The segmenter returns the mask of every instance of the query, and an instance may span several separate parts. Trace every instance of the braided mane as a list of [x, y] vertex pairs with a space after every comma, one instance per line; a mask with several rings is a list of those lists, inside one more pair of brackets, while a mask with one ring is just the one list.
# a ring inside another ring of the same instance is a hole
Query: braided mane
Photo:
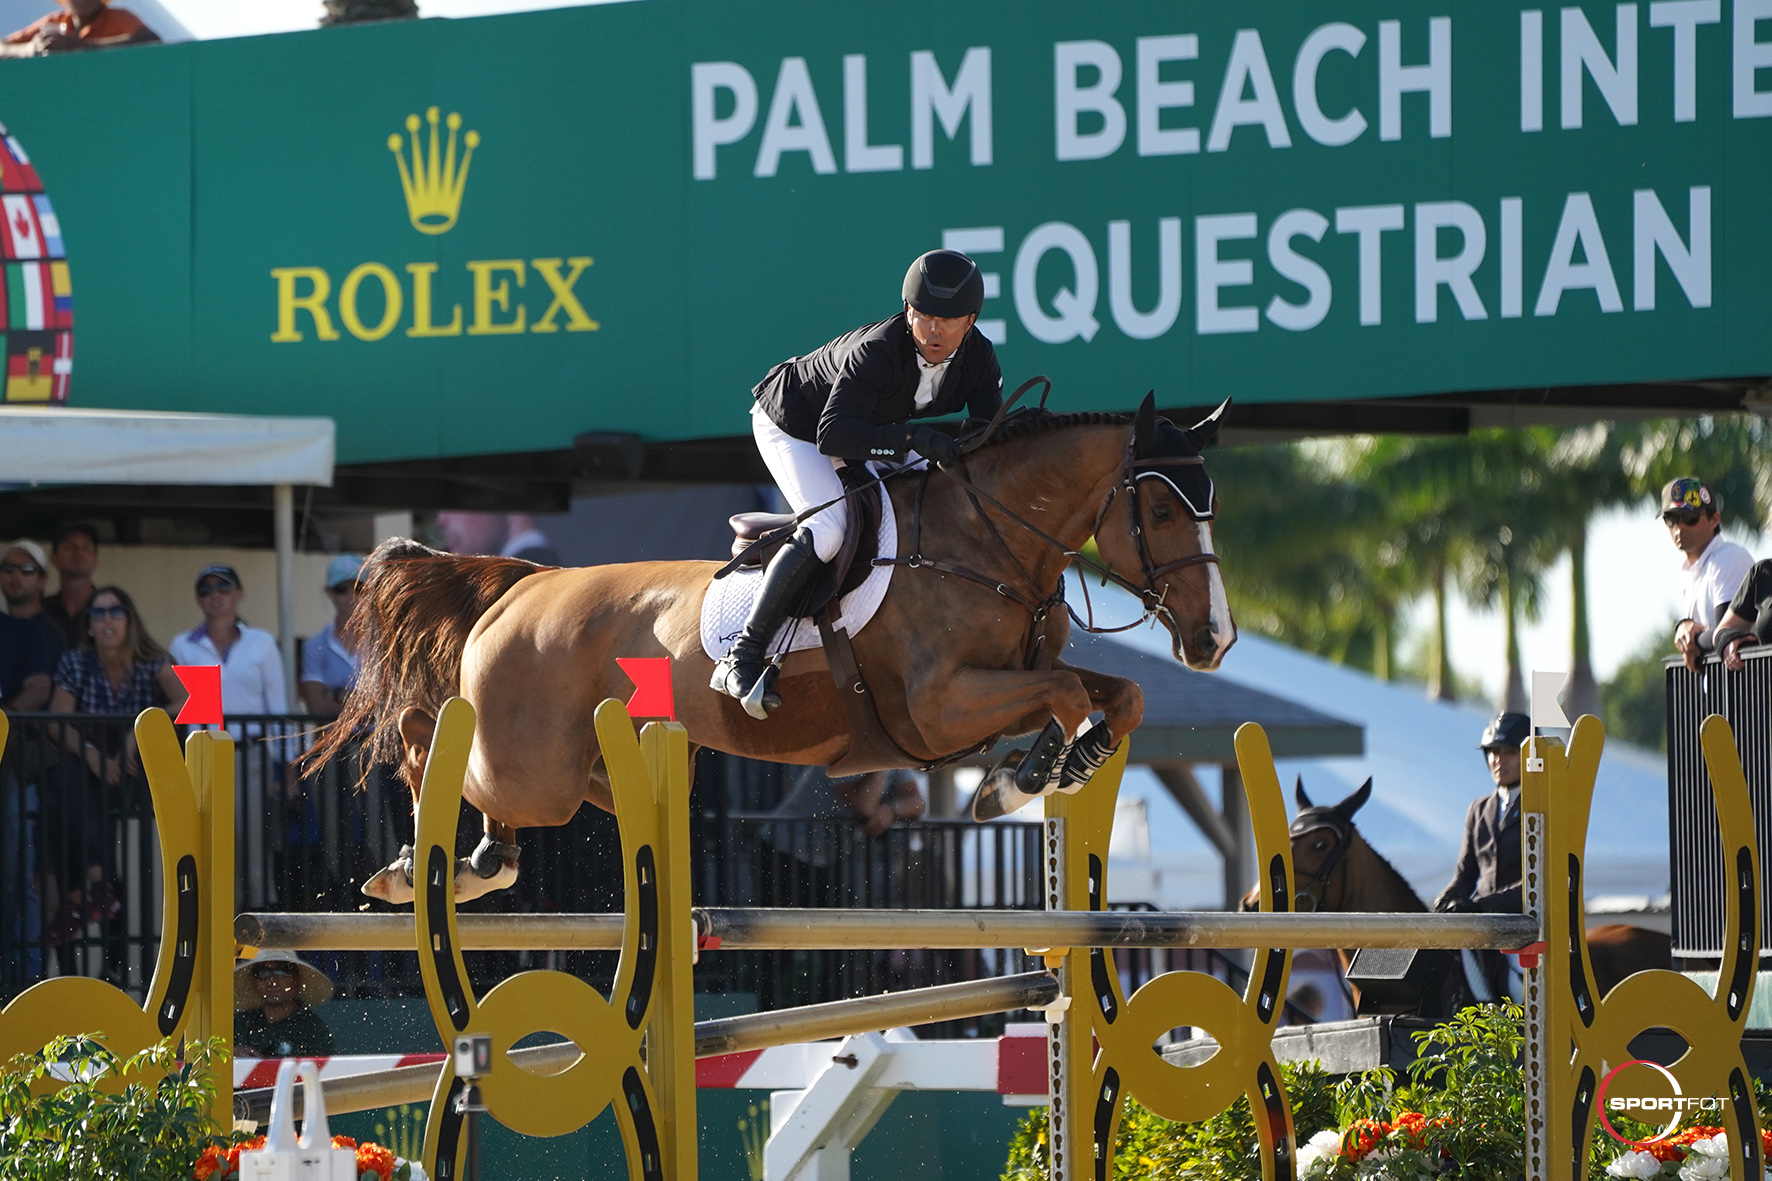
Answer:
[[1084, 411], [1059, 414], [1048, 410], [1030, 408], [1016, 411], [1007, 416], [981, 450], [1034, 433], [1077, 426], [1126, 425], [1132, 422], [1132, 415], [1103, 412]]

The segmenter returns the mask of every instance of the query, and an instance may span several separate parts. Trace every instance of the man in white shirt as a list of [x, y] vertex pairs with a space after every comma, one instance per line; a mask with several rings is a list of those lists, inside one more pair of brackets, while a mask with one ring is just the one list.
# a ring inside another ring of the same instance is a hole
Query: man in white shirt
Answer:
[[1682, 566], [1682, 592], [1685, 616], [1676, 627], [1674, 642], [1687, 667], [1693, 670], [1713, 647], [1713, 633], [1754, 562], [1746, 548], [1722, 538], [1721, 507], [1711, 490], [1695, 476], [1675, 478], [1663, 488], [1660, 500], [1662, 519], [1676, 548], [1686, 556]]
[[173, 636], [170, 648], [175, 665], [220, 665], [224, 714], [287, 714], [287, 695], [277, 642], [272, 633], [246, 625], [239, 617], [238, 608], [244, 593], [239, 574], [229, 565], [215, 564], [204, 567], [196, 579], [196, 595], [205, 621], [190, 631]]

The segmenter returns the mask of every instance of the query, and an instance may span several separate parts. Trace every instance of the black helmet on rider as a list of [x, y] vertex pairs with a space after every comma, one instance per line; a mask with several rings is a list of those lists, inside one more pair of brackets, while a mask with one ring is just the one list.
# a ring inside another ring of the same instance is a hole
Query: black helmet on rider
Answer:
[[945, 319], [977, 314], [981, 310], [984, 296], [983, 279], [975, 263], [965, 255], [955, 250], [941, 249], [922, 254], [910, 267], [903, 283], [903, 300], [909, 306], [926, 315]]

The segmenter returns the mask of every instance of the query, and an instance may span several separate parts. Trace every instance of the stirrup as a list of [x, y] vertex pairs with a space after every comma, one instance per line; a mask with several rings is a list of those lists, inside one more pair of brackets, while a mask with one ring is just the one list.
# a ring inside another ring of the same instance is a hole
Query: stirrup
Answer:
[[748, 689], [741, 693], [735, 690], [732, 679], [740, 673], [741, 665], [729, 654], [717, 663], [709, 687], [737, 700], [748, 715], [758, 720], [767, 720], [773, 710], [780, 708], [782, 701], [773, 689], [779, 677], [779, 663], [771, 660], [762, 661], [762, 669]]

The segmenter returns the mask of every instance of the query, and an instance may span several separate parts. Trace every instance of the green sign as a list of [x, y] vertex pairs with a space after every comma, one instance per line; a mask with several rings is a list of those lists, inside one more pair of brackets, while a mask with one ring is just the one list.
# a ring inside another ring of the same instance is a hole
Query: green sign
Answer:
[[989, 278], [984, 317], [1010, 380], [1049, 372], [1063, 407], [1126, 408], [1153, 386], [1163, 404], [1394, 396], [1466, 390], [1738, 377], [1772, 370], [1772, 0], [1683, 0], [1536, 8], [1457, 2], [1408, 10], [1374, 3], [1084, 6], [1037, 0], [918, 12], [823, 4], [641, 0], [511, 17], [401, 23], [8, 63], [0, 73], [0, 117], [29, 149], [56, 206], [79, 303], [71, 400], [77, 405], [334, 416], [344, 462], [564, 448], [582, 430], [638, 431], [652, 441], [743, 434], [751, 387], [772, 363], [893, 310], [909, 259], [942, 242], [972, 252]]

